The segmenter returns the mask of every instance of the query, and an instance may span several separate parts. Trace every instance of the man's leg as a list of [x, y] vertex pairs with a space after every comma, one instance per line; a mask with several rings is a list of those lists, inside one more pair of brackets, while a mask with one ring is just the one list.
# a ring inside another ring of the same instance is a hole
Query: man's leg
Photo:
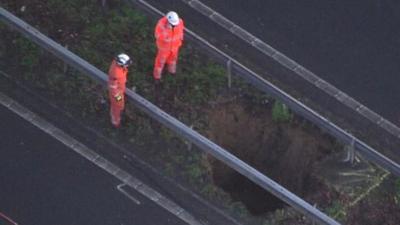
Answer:
[[124, 95], [120, 101], [117, 101], [113, 96], [109, 96], [111, 97], [110, 102], [111, 103], [110, 106], [111, 106], [110, 110], [111, 122], [114, 127], [118, 127], [120, 126], [121, 118], [121, 114], [124, 108]]
[[160, 80], [162, 75], [162, 72], [168, 56], [168, 51], [166, 51], [158, 50], [158, 52], [155, 61], [153, 73], [153, 76], [155, 80]]
[[174, 51], [171, 51], [168, 57], [167, 62], [168, 68], [167, 68], [169, 73], [175, 75], [176, 73], [176, 69], [178, 57], [178, 50]]

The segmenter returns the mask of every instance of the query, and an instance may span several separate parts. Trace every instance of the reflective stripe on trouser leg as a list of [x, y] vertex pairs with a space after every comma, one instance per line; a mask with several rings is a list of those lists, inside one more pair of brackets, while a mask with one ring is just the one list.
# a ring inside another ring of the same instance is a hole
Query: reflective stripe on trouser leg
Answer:
[[161, 79], [161, 77], [162, 69], [164, 68], [160, 67], [155, 67], [153, 71], [153, 75], [154, 79], [159, 80], [157, 79]]
[[120, 124], [121, 118], [121, 114], [124, 108], [124, 96], [121, 98], [123, 99], [117, 102], [113, 96], [110, 100], [111, 106], [110, 110], [111, 122], [114, 126], [119, 126]]
[[112, 125], [117, 126], [121, 125], [120, 124], [120, 116], [116, 116], [119, 115], [114, 111], [116, 110], [111, 109], [110, 111], [111, 121]]
[[176, 68], [178, 56], [178, 51], [171, 51], [171, 52], [168, 57], [167, 61], [168, 67], [168, 72], [172, 74], [175, 74], [176, 72]]
[[169, 64], [168, 65], [168, 72], [172, 74], [175, 74], [176, 72], [176, 62], [173, 63]]
[[161, 51], [159, 50], [156, 57], [155, 62], [153, 73], [154, 80], [155, 79], [161, 79], [161, 77], [162, 71], [166, 62], [166, 60], [168, 56], [168, 52], [166, 51]]

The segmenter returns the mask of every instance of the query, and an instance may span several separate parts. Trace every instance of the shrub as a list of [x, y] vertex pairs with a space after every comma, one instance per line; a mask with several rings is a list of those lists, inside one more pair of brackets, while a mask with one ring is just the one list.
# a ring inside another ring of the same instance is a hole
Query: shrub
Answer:
[[278, 122], [288, 122], [292, 119], [292, 115], [290, 111], [286, 105], [278, 101], [275, 101], [272, 110], [272, 117], [273, 121]]

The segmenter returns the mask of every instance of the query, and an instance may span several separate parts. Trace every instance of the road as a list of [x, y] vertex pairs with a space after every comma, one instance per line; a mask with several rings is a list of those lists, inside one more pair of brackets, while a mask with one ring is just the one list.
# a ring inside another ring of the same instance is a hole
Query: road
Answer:
[[400, 122], [400, 89], [398, 88], [400, 67], [399, 61], [400, 37], [400, 13], [400, 2], [395, 0], [382, 1], [378, 0], [339, 1], [319, 0], [303, 1], [281, 0], [279, 2], [270, 0], [255, 0], [251, 1], [237, 0], [200, 0], [204, 3], [264, 41], [312, 71], [324, 79], [380, 114], [394, 122]]
[[[320, 77], [395, 124], [400, 125], [400, 90], [397, 88], [400, 56], [398, 49], [400, 49], [400, 32], [398, 28], [400, 24], [400, 2], [393, 0], [386, 1], [372, 0], [344, 2], [324, 0], [298, 1], [284, 0], [280, 1], [266, 0], [254, 0], [250, 1], [238, 0], [199, 0], [205, 4], [284, 54], [310, 70]], [[338, 114], [340, 105], [333, 105], [332, 101], [327, 98], [314, 87], [310, 87], [296, 75], [275, 65], [277, 63], [259, 52], [243, 41], [199, 13], [188, 5], [186, 0], [145, 0], [162, 11], [176, 10], [186, 21], [185, 25], [199, 34], [212, 44], [225, 51], [269, 80], [278, 80], [282, 83], [281, 88], [293, 95], [292, 90], [300, 94], [300, 98], [306, 97], [324, 109]]]
[[2, 120], [0, 144], [0, 212], [4, 213], [21, 225], [55, 225], [91, 224], [102, 225], [123, 225], [136, 224], [145, 225], [186, 224], [165, 210], [127, 186], [121, 186], [123, 191], [134, 197], [134, 199], [129, 198], [116, 188], [121, 182], [90, 162], [74, 152], [58, 141], [4, 107], [0, 105], [0, 116]]

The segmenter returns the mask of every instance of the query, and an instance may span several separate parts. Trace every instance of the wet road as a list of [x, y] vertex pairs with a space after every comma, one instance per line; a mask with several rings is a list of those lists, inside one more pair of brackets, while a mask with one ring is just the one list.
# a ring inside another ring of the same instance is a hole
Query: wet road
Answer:
[[400, 1], [392, 0], [385, 1], [375, 0], [340, 1], [318, 0], [302, 1], [282, 0], [278, 1], [266, 0], [254, 0], [250, 1], [240, 0], [200, 0], [205, 4], [209, 6], [262, 40], [296, 61], [373, 110], [395, 123], [400, 123], [400, 90], [398, 86], [400, 82], [400, 29]]
[[105, 225], [120, 225], [137, 224], [144, 225], [186, 224], [130, 188], [122, 187], [125, 191], [140, 201], [140, 206], [117, 190], [117, 187], [121, 182], [69, 149], [59, 142], [5, 108], [0, 105], [0, 117], [2, 121], [0, 128], [0, 212], [4, 213], [21, 225], [39, 224], [58, 225], [88, 224]]

